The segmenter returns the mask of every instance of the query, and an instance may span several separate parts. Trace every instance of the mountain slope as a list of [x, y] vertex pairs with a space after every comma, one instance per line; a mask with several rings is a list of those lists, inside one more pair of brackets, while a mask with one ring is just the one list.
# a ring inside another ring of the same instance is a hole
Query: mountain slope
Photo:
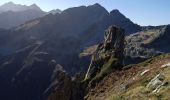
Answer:
[[153, 48], [158, 51], [168, 53], [166, 52], [170, 52], [170, 48], [169, 44], [170, 40], [170, 25], [166, 25], [168, 26], [164, 26], [162, 29], [161, 31], [160, 29], [160, 33], [158, 38], [154, 40], [150, 43], [146, 45], [146, 47], [151, 48]]
[[[41, 43], [39, 42], [36, 43], [31, 45], [21, 50], [19, 50], [5, 61], [0, 67], [0, 76], [1, 84], [0, 82], [1, 93], [0, 95], [1, 99], [10, 100], [11, 98], [15, 100], [45, 100], [45, 95], [43, 94], [53, 80], [53, 77], [55, 77], [55, 75], [53, 71], [55, 70], [56, 64], [55, 60], [52, 59], [48, 53], [44, 52], [39, 52], [36, 50], [40, 47]], [[9, 97], [8, 94], [11, 94]]]
[[163, 54], [163, 55], [156, 57], [145, 62], [139, 64], [126, 66], [123, 71], [115, 71], [109, 75], [104, 78], [93, 90], [89, 92], [89, 96], [88, 100], [123, 100], [134, 100], [138, 99], [143, 100], [150, 99], [154, 99], [166, 100], [170, 99], [170, 98], [168, 94], [170, 90], [170, 86], [169, 84], [170, 80], [169, 75], [170, 77], [170, 68], [169, 64], [170, 60], [170, 55], [168, 54]]
[[31, 9], [29, 10], [22, 11], [20, 12], [15, 12], [9, 11], [1, 13], [0, 14], [0, 28], [2, 28], [7, 29], [12, 28], [25, 23], [25, 22], [38, 18], [46, 15], [46, 13], [42, 11], [35, 10], [31, 10]]
[[[150, 27], [145, 28], [144, 30], [130, 35], [126, 37], [126, 41], [127, 45], [126, 46], [125, 53], [127, 57], [127, 62], [124, 63], [137, 63], [144, 60], [152, 57], [161, 53], [166, 53], [170, 52], [169, 46], [170, 47], [168, 43], [169, 43], [169, 36], [170, 32], [169, 28], [170, 26], [168, 25], [163, 25], [165, 26], [152, 27], [148, 28]], [[129, 58], [130, 57], [132, 58]]]

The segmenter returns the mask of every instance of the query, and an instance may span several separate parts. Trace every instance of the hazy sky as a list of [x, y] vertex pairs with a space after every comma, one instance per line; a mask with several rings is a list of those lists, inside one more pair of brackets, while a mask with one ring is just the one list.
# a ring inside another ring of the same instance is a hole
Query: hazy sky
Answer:
[[7, 2], [11, 1], [18, 4], [23, 4], [30, 5], [34, 3], [38, 5], [42, 9], [45, 11], [49, 11], [50, 10], [59, 8], [59, 9], [63, 10], [67, 8], [84, 5], [91, 5], [95, 3], [98, 3], [105, 7], [108, 11], [111, 11], [113, 9], [117, 9], [121, 11], [125, 16], [129, 18], [134, 22], [141, 25], [157, 25], [170, 24], [170, 0], [0, 0], [0, 5], [1, 5]]

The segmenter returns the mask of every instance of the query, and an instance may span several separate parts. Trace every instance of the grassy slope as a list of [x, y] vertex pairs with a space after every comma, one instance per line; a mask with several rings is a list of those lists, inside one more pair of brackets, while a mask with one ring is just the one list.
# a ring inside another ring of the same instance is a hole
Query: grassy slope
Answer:
[[[116, 71], [105, 77], [94, 89], [89, 92], [89, 100], [149, 100], [147, 99], [154, 100], [170, 100], [170, 94], [169, 96], [170, 90], [170, 66], [169, 66], [162, 68], [161, 66], [165, 64], [170, 63], [170, 54], [165, 54], [158, 56], [139, 64], [132, 65], [126, 66], [124, 70], [120, 71]], [[148, 85], [153, 78], [158, 75], [162, 76], [160, 77], [161, 83], [162, 84], [159, 88], [159, 84], [149, 85]], [[154, 91], [157, 89], [157, 90], [155, 93]]]

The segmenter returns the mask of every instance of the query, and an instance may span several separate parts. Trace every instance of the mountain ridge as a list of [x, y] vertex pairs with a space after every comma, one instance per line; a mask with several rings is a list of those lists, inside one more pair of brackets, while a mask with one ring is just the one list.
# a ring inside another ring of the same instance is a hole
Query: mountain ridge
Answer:
[[8, 2], [0, 6], [0, 13], [8, 11], [18, 12], [27, 10], [32, 9], [40, 11], [43, 11], [39, 8], [41, 7], [39, 7], [35, 4], [30, 5], [30, 6], [18, 4], [16, 4], [12, 2]]
[[26, 5], [16, 4], [12, 2], [7, 2], [9, 3], [6, 3], [0, 6], [0, 28], [9, 29], [16, 27], [27, 22], [28, 21], [38, 18], [42, 17], [50, 13], [61, 13], [61, 11], [59, 10], [55, 10], [52, 12], [46, 12], [44, 11], [39, 7], [35, 4], [32, 4], [28, 6]]

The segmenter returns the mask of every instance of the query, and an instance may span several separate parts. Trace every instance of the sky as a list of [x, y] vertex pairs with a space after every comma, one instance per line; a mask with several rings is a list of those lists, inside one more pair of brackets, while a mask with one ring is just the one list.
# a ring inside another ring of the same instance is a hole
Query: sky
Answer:
[[128, 18], [132, 20], [133, 22], [143, 26], [153, 25], [154, 26], [168, 24], [170, 24], [170, 0], [0, 0], [0, 5], [1, 5], [7, 2], [11, 1], [17, 4], [19, 4], [30, 5], [34, 3], [38, 5], [41, 9], [45, 11], [49, 11], [53, 9], [59, 9], [64, 10], [71, 7], [75, 7], [85, 5], [87, 6], [90, 5], [97, 3], [101, 4], [104, 7], [109, 11], [114, 10], [112, 9], [117, 9], [122, 13]]

